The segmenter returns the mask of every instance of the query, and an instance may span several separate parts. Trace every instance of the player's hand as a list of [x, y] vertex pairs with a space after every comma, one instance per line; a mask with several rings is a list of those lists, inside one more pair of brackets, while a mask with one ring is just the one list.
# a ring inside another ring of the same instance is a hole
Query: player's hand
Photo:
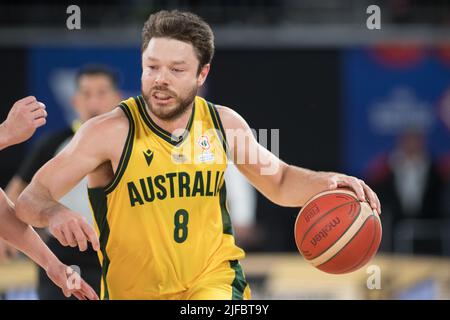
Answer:
[[43, 126], [46, 122], [47, 113], [45, 109], [45, 105], [37, 100], [34, 96], [29, 96], [15, 102], [8, 115], [6, 120], [1, 125], [4, 130], [5, 139], [7, 140], [9, 145], [17, 144], [29, 139], [34, 133], [37, 128]]
[[73, 295], [80, 300], [99, 300], [98, 296], [92, 288], [82, 279], [80, 275], [71, 268], [58, 261], [55, 261], [48, 266], [46, 272], [48, 277], [59, 287], [60, 287], [66, 297]]
[[371, 206], [378, 214], [381, 214], [381, 205], [377, 195], [364, 181], [355, 177], [337, 173], [329, 172], [319, 172], [320, 175], [327, 187], [326, 190], [332, 190], [336, 189], [340, 187], [347, 187], [353, 189], [360, 201], [366, 201], [366, 198]]
[[88, 241], [91, 242], [92, 246], [95, 251], [98, 251], [100, 247], [98, 238], [93, 228], [89, 225], [84, 217], [79, 214], [67, 210], [63, 211], [60, 211], [50, 216], [49, 221], [49, 232], [64, 246], [74, 247], [78, 246], [80, 251], [85, 251], [88, 247]]
[[18, 251], [13, 247], [7, 244], [7, 243], [0, 239], [0, 263], [16, 257], [18, 253]]

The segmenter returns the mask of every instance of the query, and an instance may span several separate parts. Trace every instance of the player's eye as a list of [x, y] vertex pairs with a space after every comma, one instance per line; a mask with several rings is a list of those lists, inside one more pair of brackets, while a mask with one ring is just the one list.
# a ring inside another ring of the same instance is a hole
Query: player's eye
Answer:
[[185, 71], [183, 69], [173, 68], [172, 67], [172, 71], [179, 73]]

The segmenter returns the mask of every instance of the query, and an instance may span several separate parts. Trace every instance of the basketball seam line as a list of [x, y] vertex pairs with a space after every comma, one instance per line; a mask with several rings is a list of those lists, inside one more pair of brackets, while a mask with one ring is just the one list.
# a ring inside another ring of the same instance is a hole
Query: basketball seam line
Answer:
[[[355, 202], [359, 202], [359, 200], [351, 194], [347, 192], [338, 192], [331, 190], [327, 190], [329, 191], [324, 191], [310, 198], [304, 205], [296, 219], [294, 226], [295, 230], [298, 222], [299, 224], [299, 219], [300, 219], [303, 212], [304, 207], [305, 208], [313, 201], [321, 198], [322, 197], [332, 193], [339, 195], [347, 195], [353, 198]], [[297, 241], [297, 234], [295, 231], [294, 236], [296, 243]], [[301, 244], [302, 244], [304, 239], [302, 239]], [[306, 231], [309, 232], [309, 229]], [[325, 213], [328, 214], [329, 212]], [[323, 193], [322, 195], [320, 194]]]
[[[360, 202], [356, 200], [354, 200], [342, 204], [336, 207], [331, 209], [327, 212], [325, 213], [316, 221], [307, 229], [300, 243], [300, 247], [301, 247], [306, 237], [313, 227], [317, 225], [323, 218], [332, 212], [346, 205], [357, 202], [358, 203]], [[351, 224], [349, 225], [353, 224], [354, 219]]]
[[358, 230], [340, 250], [328, 259], [319, 265], [315, 266], [317, 267], [321, 266], [333, 259], [335, 257], [350, 244], [353, 240], [359, 233], [364, 227], [367, 222], [372, 215], [369, 215], [364, 222]]
[[[343, 273], [347, 273], [350, 269], [351, 270], [360, 264], [366, 257], [370, 251], [370, 250], [374, 243], [376, 236], [376, 232], [374, 232], [372, 240], [368, 248], [363, 256], [362, 256], [363, 258], [361, 259], [356, 263], [352, 265], [352, 267], [345, 269], [341, 272]], [[374, 217], [373, 220], [375, 226], [375, 224], [376, 220], [372, 211], [372, 214], [369, 218], [368, 216], [367, 220], [371, 219], [370, 218], [370, 217]]]
[[[361, 214], [361, 205], [359, 205], [359, 209], [357, 214], [353, 220], [341, 235], [338, 239], [337, 239], [330, 245], [328, 247], [312, 258], [308, 259], [311, 260], [315, 259], [319, 257], [323, 254], [329, 249], [343, 237], [354, 224], [357, 220], [358, 218]], [[351, 203], [360, 203], [357, 201], [355, 202], [348, 202]], [[333, 209], [338, 209], [339, 207], [335, 208]], [[321, 220], [323, 218], [322, 216]]]
[[354, 196], [352, 191], [347, 189], [339, 188], [341, 189], [325, 190], [320, 192], [312, 196], [307, 200], [303, 206], [304, 207], [308, 206], [311, 202], [318, 199], [322, 197], [330, 194], [343, 195], [348, 195], [357, 201], [358, 199]]

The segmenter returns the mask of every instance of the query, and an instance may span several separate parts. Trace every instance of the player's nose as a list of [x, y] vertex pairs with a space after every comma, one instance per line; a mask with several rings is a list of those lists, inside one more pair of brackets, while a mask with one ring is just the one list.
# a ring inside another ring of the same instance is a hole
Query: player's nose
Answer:
[[155, 77], [155, 85], [166, 85], [168, 84], [167, 73], [164, 69], [162, 71], [161, 69]]

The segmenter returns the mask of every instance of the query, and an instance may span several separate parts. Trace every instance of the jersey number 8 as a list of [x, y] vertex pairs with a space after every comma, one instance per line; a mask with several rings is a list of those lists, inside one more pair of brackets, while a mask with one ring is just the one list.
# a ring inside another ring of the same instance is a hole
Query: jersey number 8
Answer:
[[188, 227], [189, 215], [187, 211], [183, 209], [180, 209], [175, 213], [174, 218], [174, 226], [175, 224], [174, 233], [174, 240], [178, 243], [182, 243], [187, 239], [188, 233]]

